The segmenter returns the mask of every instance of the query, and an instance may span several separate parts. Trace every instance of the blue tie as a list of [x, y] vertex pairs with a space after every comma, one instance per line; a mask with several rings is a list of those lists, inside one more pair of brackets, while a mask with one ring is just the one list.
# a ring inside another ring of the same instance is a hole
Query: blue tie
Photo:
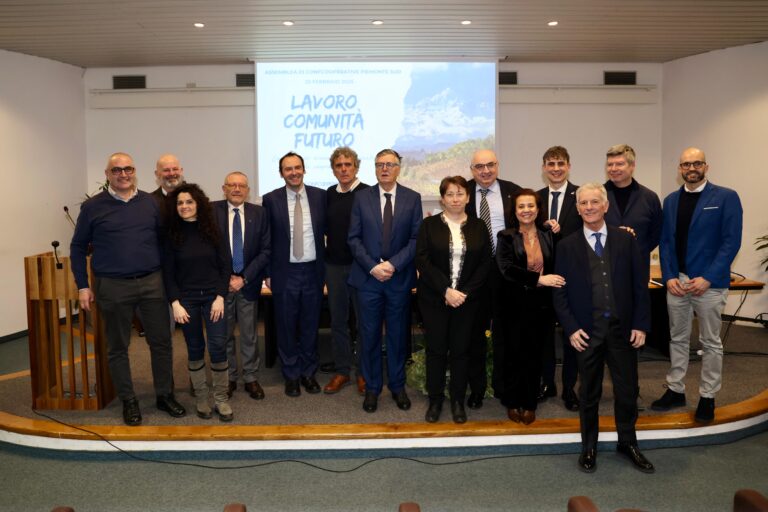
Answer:
[[557, 220], [558, 206], [558, 202], [559, 196], [561, 192], [556, 192], [552, 191], [552, 199], [549, 218], [552, 219]]
[[232, 231], [232, 266], [234, 274], [240, 274], [244, 268], [243, 247], [243, 242], [241, 220], [238, 208], [233, 208], [234, 215]]
[[593, 235], [596, 239], [594, 249], [595, 253], [598, 257], [602, 258], [604, 248], [601, 242], [601, 239], [602, 233], [593, 233]]

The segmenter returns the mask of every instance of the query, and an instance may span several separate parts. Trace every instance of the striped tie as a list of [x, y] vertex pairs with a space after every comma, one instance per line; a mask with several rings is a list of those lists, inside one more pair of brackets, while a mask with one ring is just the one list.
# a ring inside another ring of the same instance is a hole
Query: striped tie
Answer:
[[492, 246], [493, 253], [495, 254], [496, 242], [492, 226], [491, 219], [490, 209], [487, 200], [488, 188], [481, 188], [480, 218], [485, 223], [488, 230]]

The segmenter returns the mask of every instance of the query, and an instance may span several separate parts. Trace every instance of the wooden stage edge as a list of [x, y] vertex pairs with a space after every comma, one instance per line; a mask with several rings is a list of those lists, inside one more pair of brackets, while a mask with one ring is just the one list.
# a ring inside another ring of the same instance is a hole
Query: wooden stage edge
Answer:
[[[475, 436], [528, 436], [579, 433], [578, 419], [539, 419], [528, 427], [508, 421], [472, 421], [460, 426], [449, 421], [434, 424], [420, 423], [380, 424], [332, 424], [262, 425], [160, 426], [141, 426], [137, 427], [93, 425], [77, 425], [96, 435], [48, 420], [27, 418], [0, 412], [0, 430], [16, 435], [78, 441], [141, 441], [145, 442], [168, 441], [223, 441], [234, 442], [257, 441], [354, 441], [372, 440], [461, 438], [469, 442]], [[741, 402], [717, 408], [715, 421], [707, 426], [719, 426], [759, 417], [768, 413], [768, 389], [756, 396]], [[641, 436], [646, 431], [701, 429], [702, 425], [693, 422], [693, 412], [640, 416], [637, 423], [637, 429]], [[600, 417], [600, 432], [616, 432], [613, 417]], [[20, 443], [35, 447], [31, 441]], [[51, 443], [41, 442], [45, 446]]]

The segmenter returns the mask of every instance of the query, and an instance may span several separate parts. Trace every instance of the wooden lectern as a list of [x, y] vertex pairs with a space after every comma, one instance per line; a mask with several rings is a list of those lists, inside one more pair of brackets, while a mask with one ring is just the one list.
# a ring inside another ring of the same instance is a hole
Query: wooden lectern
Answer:
[[80, 310], [76, 316], [72, 313], [79, 309], [77, 288], [71, 270], [69, 257], [59, 258], [62, 268], [58, 268], [52, 251], [24, 258], [25, 265], [32, 399], [32, 409], [58, 409], [91, 410], [102, 409], [114, 399], [115, 394], [108, 368], [106, 346], [96, 304], [92, 304], [90, 313]]

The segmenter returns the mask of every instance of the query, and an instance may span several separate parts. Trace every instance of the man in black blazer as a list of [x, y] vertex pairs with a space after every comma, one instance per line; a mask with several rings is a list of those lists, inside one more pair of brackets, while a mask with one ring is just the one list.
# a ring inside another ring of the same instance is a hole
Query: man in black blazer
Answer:
[[650, 309], [646, 281], [643, 276], [642, 257], [634, 237], [625, 230], [606, 225], [604, 218], [609, 206], [605, 189], [601, 184], [585, 184], [577, 190], [577, 206], [584, 223], [582, 231], [573, 233], [558, 244], [555, 273], [565, 278], [565, 287], [553, 289], [553, 303], [560, 322], [572, 345], [578, 352], [579, 373], [581, 377], [580, 394], [580, 415], [582, 450], [578, 463], [581, 470], [590, 473], [595, 471], [598, 436], [598, 408], [602, 391], [603, 367], [607, 363], [613, 381], [615, 422], [618, 436], [617, 451], [629, 458], [636, 468], [649, 474], [655, 469], [638, 449], [635, 425], [637, 417], [638, 377], [637, 349], [643, 346], [650, 323]]
[[179, 161], [178, 157], [172, 154], [164, 154], [157, 159], [155, 173], [156, 180], [159, 186], [151, 194], [157, 202], [162, 214], [164, 223], [167, 223], [168, 209], [166, 202], [167, 195], [184, 183], [184, 170]]
[[[568, 180], [571, 167], [569, 154], [566, 148], [559, 146], [553, 146], [546, 150], [542, 159], [542, 173], [549, 186], [538, 191], [542, 204], [538, 220], [540, 224], [552, 219], [558, 222], [559, 230], [554, 236], [555, 244], [572, 233], [582, 229], [582, 220], [577, 211], [575, 195], [577, 187]], [[576, 352], [558, 328], [555, 339], [562, 339], [563, 354], [562, 375], [562, 397], [566, 410], [577, 411], [579, 407], [579, 401], [574, 389], [577, 379], [577, 371]], [[542, 401], [557, 395], [555, 380], [555, 346], [544, 347], [542, 366], [542, 381], [538, 399]]]
[[[243, 172], [235, 171], [226, 175], [222, 189], [226, 200], [211, 202], [221, 235], [227, 243], [231, 273], [225, 307], [228, 333], [227, 346], [229, 373], [229, 396], [237, 387], [237, 380], [242, 377], [245, 389], [253, 399], [264, 399], [264, 392], [257, 379], [257, 372], [260, 361], [256, 329], [257, 321], [257, 306], [264, 278], [271, 254], [271, 245], [269, 224], [263, 207], [246, 202], [249, 194], [248, 178]], [[239, 325], [241, 368], [237, 364], [237, 343], [234, 334], [235, 325]]]
[[[501, 298], [503, 279], [495, 263], [490, 269], [487, 284], [487, 290], [481, 294], [484, 301], [476, 318], [477, 323], [473, 331], [473, 340], [470, 346], [468, 379], [470, 390], [467, 405], [470, 409], [479, 409], [482, 405], [487, 386], [486, 371], [487, 345], [484, 332], [490, 329], [493, 333], [493, 363], [492, 385], [495, 396], [500, 397], [503, 393], [504, 342], [502, 325], [504, 318]], [[474, 152], [470, 166], [473, 177], [469, 182], [469, 202], [466, 209], [468, 215], [482, 219], [488, 227], [494, 257], [498, 232], [510, 227], [514, 213], [512, 194], [520, 188], [516, 183], [498, 179], [499, 167], [498, 158], [493, 150], [484, 149]]]
[[322, 390], [314, 377], [318, 366], [317, 353], [317, 338], [323, 294], [324, 272], [324, 242], [326, 211], [326, 190], [304, 184], [303, 179], [305, 172], [304, 159], [299, 155], [290, 151], [279, 160], [279, 172], [287, 185], [264, 195], [263, 205], [267, 212], [270, 225], [272, 256], [266, 280], [272, 291], [278, 350], [280, 357], [286, 395], [297, 398], [301, 393], [301, 384], [308, 393], [318, 393]]

